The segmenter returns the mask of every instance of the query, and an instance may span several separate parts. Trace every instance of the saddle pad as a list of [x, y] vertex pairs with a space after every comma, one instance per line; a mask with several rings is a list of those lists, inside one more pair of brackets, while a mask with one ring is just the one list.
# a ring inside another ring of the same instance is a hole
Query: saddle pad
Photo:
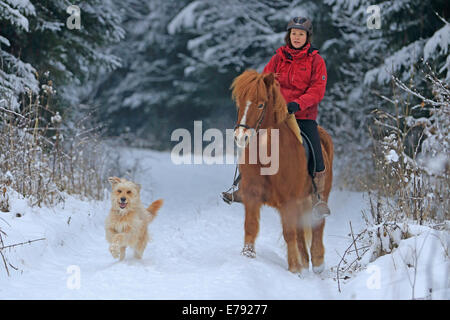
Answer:
[[293, 132], [296, 136], [300, 143], [303, 144], [303, 140], [301, 134], [299, 126], [295, 118], [294, 114], [289, 114], [289, 115], [286, 120], [288, 126]]

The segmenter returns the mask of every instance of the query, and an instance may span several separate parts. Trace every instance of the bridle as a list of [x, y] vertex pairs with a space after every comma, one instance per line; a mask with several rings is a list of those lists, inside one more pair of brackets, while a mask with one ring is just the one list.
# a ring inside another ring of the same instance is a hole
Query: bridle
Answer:
[[[267, 105], [265, 104], [263, 104], [263, 110], [259, 118], [258, 119], [256, 126], [254, 130], [258, 133], [261, 124], [264, 119]], [[241, 124], [239, 123], [234, 127], [234, 131], [235, 130], [240, 127], [242, 127], [246, 129], [252, 129], [252, 128], [245, 124]]]

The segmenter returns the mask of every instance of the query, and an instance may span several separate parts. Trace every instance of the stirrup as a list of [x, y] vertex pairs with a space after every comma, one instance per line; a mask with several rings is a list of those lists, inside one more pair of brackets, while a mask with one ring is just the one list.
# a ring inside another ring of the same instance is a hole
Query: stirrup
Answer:
[[[236, 202], [234, 199], [234, 195], [233, 195], [238, 189], [238, 184], [241, 179], [241, 175], [239, 174], [236, 178], [236, 175], [238, 171], [238, 166], [236, 166], [234, 177], [234, 180], [232, 185], [227, 191], [223, 192], [222, 193], [222, 200], [226, 203], [230, 205], [232, 204], [230, 203]], [[231, 193], [227, 192], [231, 190]], [[241, 201], [236, 201], [239, 202]]]
[[[231, 192], [231, 194], [227, 192], [222, 192], [222, 200], [226, 203], [230, 205], [231, 205], [232, 202], [234, 202], [233, 196]], [[230, 196], [228, 199], [227, 195], [231, 195]]]

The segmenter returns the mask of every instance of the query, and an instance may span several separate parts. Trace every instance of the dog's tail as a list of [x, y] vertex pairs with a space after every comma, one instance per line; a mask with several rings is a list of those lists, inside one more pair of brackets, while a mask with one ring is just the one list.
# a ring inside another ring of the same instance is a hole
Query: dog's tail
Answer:
[[149, 220], [148, 222], [150, 223], [157, 215], [158, 210], [160, 209], [163, 204], [163, 199], [160, 199], [155, 201], [145, 210], [150, 213]]

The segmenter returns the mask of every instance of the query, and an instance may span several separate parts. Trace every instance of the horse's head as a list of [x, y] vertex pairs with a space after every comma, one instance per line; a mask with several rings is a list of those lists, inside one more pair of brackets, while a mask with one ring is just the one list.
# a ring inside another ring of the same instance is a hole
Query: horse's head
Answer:
[[273, 73], [261, 74], [253, 70], [247, 70], [234, 80], [231, 87], [232, 91], [232, 96], [236, 103], [238, 114], [237, 121], [234, 132], [235, 141], [239, 148], [245, 148], [249, 142], [249, 138], [259, 129], [274, 126], [285, 119], [287, 114], [286, 104], [279, 90], [279, 85]]

